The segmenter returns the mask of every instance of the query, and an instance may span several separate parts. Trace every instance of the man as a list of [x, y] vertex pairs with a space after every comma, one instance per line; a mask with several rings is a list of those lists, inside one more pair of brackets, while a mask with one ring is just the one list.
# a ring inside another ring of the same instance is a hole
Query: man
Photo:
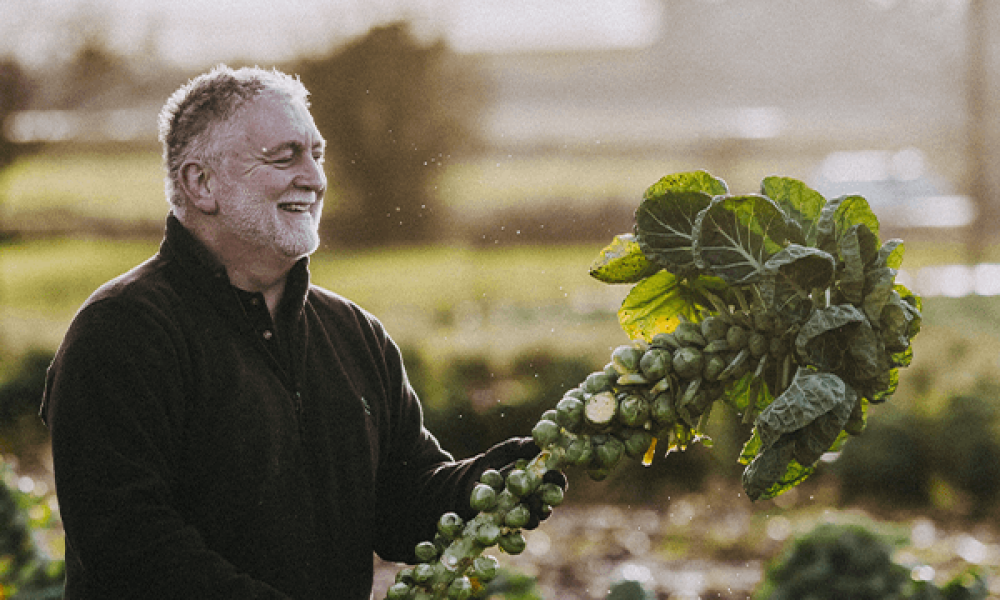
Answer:
[[144, 598], [231, 599], [362, 599], [371, 597], [373, 551], [386, 560], [412, 561], [414, 544], [433, 537], [437, 517], [451, 510], [470, 516], [469, 491], [485, 468], [502, 468], [539, 450], [527, 437], [509, 440], [472, 459], [455, 461], [422, 425], [421, 406], [408, 382], [398, 349], [377, 319], [349, 301], [309, 283], [308, 256], [318, 248], [318, 227], [327, 183], [322, 166], [325, 143], [310, 114], [305, 87], [281, 72], [220, 66], [182, 86], [166, 104], [159, 118], [171, 211], [159, 252], [144, 264], [99, 288], [78, 312], [51, 367], [41, 411], [51, 430], [57, 492], [66, 533], [66, 600]]

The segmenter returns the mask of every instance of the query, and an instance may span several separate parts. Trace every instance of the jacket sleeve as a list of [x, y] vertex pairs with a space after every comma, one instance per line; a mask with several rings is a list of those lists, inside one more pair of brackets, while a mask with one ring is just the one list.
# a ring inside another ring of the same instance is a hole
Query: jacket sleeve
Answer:
[[433, 434], [424, 426], [421, 402], [408, 381], [398, 348], [386, 337], [385, 359], [389, 369], [393, 399], [389, 433], [390, 449], [380, 467], [376, 489], [378, 504], [376, 551], [382, 559], [403, 562], [415, 562], [414, 547], [418, 542], [433, 539], [438, 518], [445, 512], [453, 511], [469, 518], [469, 491], [485, 467], [482, 455], [457, 461], [441, 446]]
[[286, 599], [285, 595], [237, 570], [221, 556], [209, 550], [197, 531], [184, 520], [174, 505], [171, 483], [177, 479], [175, 459], [185, 405], [184, 343], [164, 315], [146, 307], [125, 306], [114, 298], [89, 304], [76, 316], [50, 369], [41, 414], [50, 428], [58, 498], [66, 535], [68, 572], [85, 573], [87, 597]]

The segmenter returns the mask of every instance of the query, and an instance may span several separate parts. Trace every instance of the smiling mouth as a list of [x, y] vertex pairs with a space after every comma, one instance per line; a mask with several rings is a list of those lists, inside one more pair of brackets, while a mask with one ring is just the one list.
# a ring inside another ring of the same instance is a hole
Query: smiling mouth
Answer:
[[310, 211], [313, 205], [309, 203], [283, 203], [278, 205], [279, 209], [287, 212], [296, 213], [304, 213]]

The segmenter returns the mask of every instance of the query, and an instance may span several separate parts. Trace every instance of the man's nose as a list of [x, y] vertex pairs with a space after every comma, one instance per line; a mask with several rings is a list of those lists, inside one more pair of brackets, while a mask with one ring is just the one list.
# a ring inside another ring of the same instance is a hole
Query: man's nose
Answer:
[[327, 180], [322, 161], [310, 155], [304, 159], [298, 175], [295, 182], [298, 187], [315, 191], [320, 198], [325, 192], [327, 187]]

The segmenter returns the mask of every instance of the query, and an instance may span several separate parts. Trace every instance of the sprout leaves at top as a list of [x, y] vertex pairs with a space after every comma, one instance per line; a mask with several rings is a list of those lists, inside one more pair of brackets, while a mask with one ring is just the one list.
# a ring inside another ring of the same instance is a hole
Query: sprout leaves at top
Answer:
[[744, 485], [750, 497], [773, 497], [808, 477], [821, 454], [839, 448], [848, 435], [863, 429], [868, 405], [886, 401], [896, 389], [900, 369], [912, 361], [911, 341], [921, 327], [921, 299], [895, 281], [905, 250], [901, 240], [880, 241], [878, 220], [865, 198], [855, 194], [827, 199], [800, 181], [785, 177], [765, 177], [757, 194], [732, 195], [724, 182], [703, 171], [670, 174], [647, 189], [635, 215], [634, 232], [617, 237], [591, 266], [591, 274], [602, 282], [634, 285], [619, 310], [619, 321], [630, 338], [650, 341], [657, 335], [674, 331], [680, 324], [718, 317], [745, 330], [749, 345], [725, 355], [729, 365], [723, 398], [755, 423], [754, 433], [743, 449]]

